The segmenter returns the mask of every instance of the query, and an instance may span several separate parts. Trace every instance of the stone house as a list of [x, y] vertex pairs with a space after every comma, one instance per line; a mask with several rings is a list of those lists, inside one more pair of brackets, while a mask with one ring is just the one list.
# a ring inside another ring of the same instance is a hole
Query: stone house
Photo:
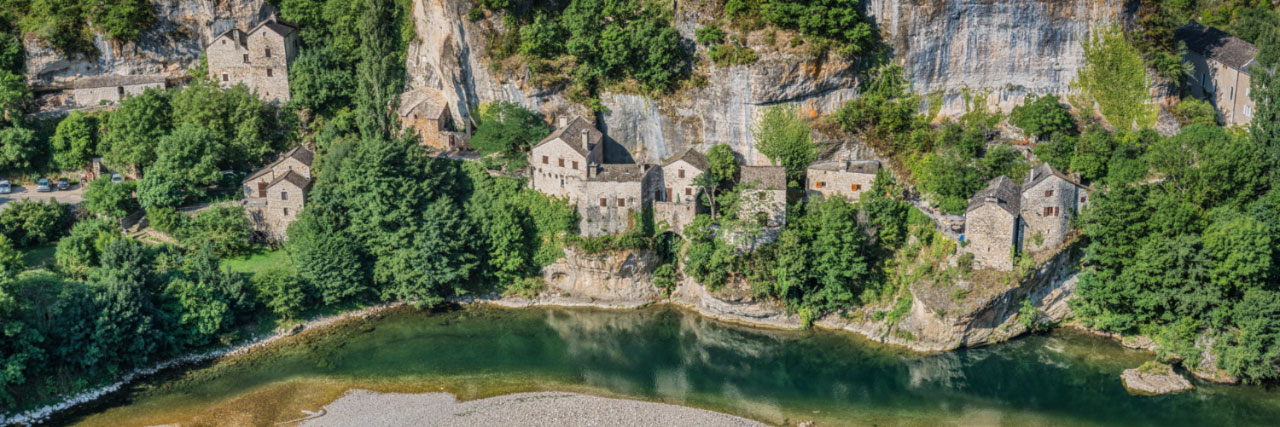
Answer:
[[1002, 176], [990, 181], [987, 187], [971, 198], [964, 218], [966, 246], [961, 251], [972, 253], [978, 265], [999, 270], [1013, 269], [1013, 255], [1019, 251], [1035, 252], [1054, 248], [1067, 240], [1071, 230], [1070, 220], [1089, 203], [1089, 188], [1080, 184], [1078, 179], [1066, 176], [1045, 163], [1031, 169], [1021, 187], [1008, 177]]
[[1021, 210], [1021, 188], [1011, 179], [1005, 176], [1000, 176], [989, 182], [987, 187], [975, 194], [970, 200], [965, 214], [966, 232], [964, 236], [967, 243], [962, 250], [973, 254], [975, 263], [980, 266], [1000, 270], [1011, 270], [1013, 266], [1012, 254], [1016, 251], [1015, 243], [1019, 241], [1019, 217]]
[[826, 198], [837, 196], [843, 197], [853, 202], [859, 201], [862, 193], [870, 189], [876, 175], [880, 168], [879, 160], [856, 160], [854, 161], [830, 161], [816, 162], [807, 168], [806, 175], [808, 188], [806, 192], [808, 196], [819, 194]]
[[781, 227], [786, 223], [786, 180], [785, 169], [780, 166], [741, 166], [740, 171], [740, 183], [749, 186], [739, 194], [738, 207], [739, 218], [745, 218], [756, 217], [764, 227], [774, 228]]
[[1023, 185], [1020, 205], [1022, 223], [1025, 230], [1023, 238], [1023, 246], [1027, 251], [1032, 252], [1055, 247], [1065, 241], [1071, 229], [1070, 220], [1089, 203], [1089, 189], [1081, 184], [1078, 179], [1066, 176], [1053, 168], [1046, 162], [1030, 170]]
[[644, 208], [653, 202], [651, 195], [646, 189], [655, 188], [662, 175], [648, 165], [626, 164], [592, 164], [586, 167], [587, 176], [583, 182], [581, 199], [577, 204], [580, 217], [579, 230], [583, 236], [596, 236], [621, 233], [626, 231], [639, 220]]
[[104, 75], [77, 79], [73, 84], [72, 96], [74, 105], [81, 108], [100, 105], [105, 102], [112, 104], [118, 103], [127, 97], [139, 95], [149, 88], [153, 88], [161, 90], [165, 89], [166, 79], [162, 76], [124, 75]]
[[698, 212], [698, 200], [701, 190], [695, 183], [696, 177], [709, 170], [709, 163], [705, 155], [691, 149], [669, 160], [661, 166], [661, 173], [656, 177], [660, 180], [653, 187], [654, 222], [666, 221], [674, 232], [681, 233], [684, 227], [693, 221]]
[[584, 193], [583, 183], [588, 179], [588, 169], [590, 165], [599, 165], [603, 163], [603, 134], [584, 118], [577, 117], [570, 121], [561, 120], [561, 125], [554, 131], [531, 149], [529, 160], [531, 177], [530, 182], [531, 188], [550, 196], [566, 199], [571, 203], [578, 203]]
[[206, 58], [210, 76], [223, 88], [244, 84], [265, 101], [279, 105], [288, 102], [290, 98], [288, 68], [297, 55], [297, 30], [295, 26], [277, 21], [274, 13], [271, 17], [248, 30], [232, 29], [216, 37], [205, 46]]
[[281, 156], [274, 162], [251, 174], [243, 181], [244, 201], [245, 210], [259, 239], [269, 242], [282, 242], [287, 238], [286, 231], [289, 225], [297, 219], [297, 215], [304, 207], [306, 197], [312, 185], [311, 167], [314, 157], [314, 153], [304, 147], [297, 147]]
[[1255, 59], [1259, 50], [1251, 44], [1218, 29], [1192, 21], [1174, 32], [1175, 39], [1186, 44], [1187, 50], [1184, 60], [1192, 64], [1194, 68], [1193, 74], [1188, 80], [1188, 86], [1193, 96], [1207, 101], [1215, 106], [1224, 124], [1229, 125], [1246, 125], [1251, 122], [1256, 106], [1251, 97], [1251, 81], [1249, 68], [1256, 63]]
[[469, 149], [469, 140], [466, 134], [454, 131], [455, 123], [448, 102], [438, 90], [425, 88], [420, 88], [403, 93], [400, 99], [400, 105], [397, 112], [401, 124], [404, 128], [415, 130], [418, 134], [422, 145], [442, 150], [448, 150]]

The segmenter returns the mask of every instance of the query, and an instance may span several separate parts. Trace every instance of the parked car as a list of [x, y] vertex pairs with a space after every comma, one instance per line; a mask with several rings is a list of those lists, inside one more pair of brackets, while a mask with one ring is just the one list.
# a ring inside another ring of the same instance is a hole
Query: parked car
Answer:
[[57, 181], [57, 189], [60, 191], [64, 190], [68, 190], [70, 188], [70, 184], [68, 179], [66, 178], [59, 178]]
[[119, 183], [123, 182], [123, 178], [121, 174], [118, 173], [113, 171], [110, 175], [110, 179], [112, 183]]
[[47, 178], [40, 178], [37, 182], [37, 192], [49, 192], [54, 191], [51, 180]]
[[11, 186], [10, 181], [6, 180], [0, 180], [0, 194], [9, 194], [12, 190]]

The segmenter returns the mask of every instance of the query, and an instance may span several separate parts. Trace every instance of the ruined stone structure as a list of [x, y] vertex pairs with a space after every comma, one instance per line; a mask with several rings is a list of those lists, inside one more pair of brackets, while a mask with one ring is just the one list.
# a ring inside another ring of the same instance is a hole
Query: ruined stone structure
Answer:
[[592, 164], [587, 166], [587, 177], [583, 182], [581, 199], [577, 204], [580, 217], [579, 232], [586, 236], [596, 236], [621, 233], [626, 231], [639, 220], [645, 206], [649, 206], [653, 201], [652, 194], [645, 189], [655, 187], [661, 176], [657, 169], [645, 164]]
[[245, 210], [259, 239], [269, 242], [283, 242], [287, 237], [286, 230], [304, 207], [306, 196], [310, 189], [312, 181], [311, 166], [315, 155], [305, 147], [298, 147], [282, 155], [278, 160], [252, 174], [243, 181], [244, 201]]
[[857, 160], [855, 161], [831, 161], [817, 162], [809, 166], [806, 172], [807, 181], [809, 187], [806, 192], [809, 197], [818, 194], [827, 197], [839, 196], [856, 203], [863, 192], [869, 190], [880, 167], [879, 160]]
[[400, 97], [400, 105], [397, 111], [401, 125], [418, 133], [422, 145], [442, 150], [469, 149], [469, 139], [465, 133], [455, 131], [455, 123], [448, 103], [437, 90], [424, 88], [407, 91]]
[[709, 169], [709, 163], [704, 155], [689, 148], [682, 154], [671, 159], [661, 166], [660, 181], [653, 186], [653, 202], [655, 222], [666, 221], [672, 231], [682, 233], [684, 227], [693, 221], [698, 212], [698, 200], [701, 190], [695, 183], [695, 179]]
[[113, 104], [118, 103], [126, 97], [139, 95], [149, 88], [164, 90], [166, 83], [164, 76], [151, 76], [133, 75], [123, 76], [107, 75], [89, 77], [76, 80], [73, 85], [73, 101], [75, 106], [81, 108], [95, 106], [105, 103]]
[[1188, 46], [1184, 60], [1193, 64], [1194, 72], [1187, 82], [1192, 95], [1209, 102], [1215, 106], [1224, 124], [1229, 125], [1246, 125], [1251, 122], [1256, 106], [1250, 95], [1251, 80], [1249, 68], [1254, 64], [1259, 50], [1252, 44], [1212, 27], [1207, 27], [1193, 21], [1175, 31], [1175, 38]]
[[1020, 251], [1035, 252], [1056, 247], [1066, 241], [1071, 229], [1070, 220], [1089, 203], [1089, 188], [1080, 184], [1078, 179], [1066, 176], [1045, 163], [1031, 169], [1021, 187], [1008, 177], [1000, 176], [990, 182], [987, 187], [970, 199], [965, 218], [967, 244], [962, 250], [973, 254], [978, 265], [999, 270], [1013, 269], [1013, 255]]
[[206, 56], [210, 76], [223, 88], [244, 84], [265, 101], [281, 105], [290, 99], [288, 75], [288, 67], [297, 55], [297, 28], [289, 24], [281, 23], [273, 15], [247, 31], [236, 28], [222, 33], [205, 46]]
[[531, 149], [529, 161], [531, 168], [531, 188], [547, 195], [566, 199], [571, 203], [577, 203], [584, 191], [582, 186], [587, 178], [588, 164], [603, 164], [603, 134], [584, 118], [578, 117], [566, 122], [562, 117], [561, 126]]
[[786, 180], [785, 169], [780, 166], [742, 166], [740, 170], [740, 184], [750, 186], [742, 191], [739, 196], [738, 214], [740, 218], [754, 217], [758, 219], [763, 226], [771, 228], [782, 227], [786, 221]]

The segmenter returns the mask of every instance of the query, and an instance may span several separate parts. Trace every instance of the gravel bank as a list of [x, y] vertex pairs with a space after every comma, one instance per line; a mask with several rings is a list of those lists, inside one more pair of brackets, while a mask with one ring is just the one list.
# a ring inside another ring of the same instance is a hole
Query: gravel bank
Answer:
[[643, 426], [666, 425], [715, 426], [765, 426], [756, 421], [710, 411], [667, 404], [598, 397], [573, 393], [553, 392], [521, 393], [463, 402], [459, 402], [451, 393], [408, 394], [380, 393], [364, 390], [351, 390], [336, 401], [326, 406], [323, 415], [303, 421], [302, 426], [564, 426]]

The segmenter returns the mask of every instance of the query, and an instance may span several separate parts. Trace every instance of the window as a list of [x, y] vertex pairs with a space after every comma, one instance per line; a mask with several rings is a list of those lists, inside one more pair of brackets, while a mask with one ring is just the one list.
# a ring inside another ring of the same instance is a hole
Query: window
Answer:
[[263, 198], [267, 197], [267, 188], [269, 183], [265, 182], [259, 182], [258, 185], [258, 197]]
[[605, 198], [600, 198], [599, 203], [600, 203], [600, 207], [607, 207], [607, 199]]
[[1050, 207], [1044, 207], [1042, 216], [1051, 216], [1052, 212], [1052, 208]]
[[1234, 94], [1235, 88], [1234, 86], [1230, 88], [1229, 93], [1229, 100], [1234, 100]]
[[558, 161], [558, 166], [560, 167], [564, 167], [565, 165], [564, 159], [563, 158], [559, 158]]
[[229, 78], [228, 76], [229, 75], [224, 73], [223, 75], [222, 73], [222, 80], [223, 82], [227, 82]]
[[620, 207], [625, 207], [625, 199], [623, 198], [618, 198], [617, 201], [617, 206]]
[[685, 195], [687, 196], [691, 196], [692, 194], [693, 189], [689, 187], [686, 187], [685, 190]]
[[548, 164], [549, 160], [548, 161], [548, 156], [542, 156], [542, 164]]
[[289, 215], [289, 211], [288, 208], [283, 208], [283, 214], [284, 216], [288, 216]]
[[851, 186], [851, 190], [856, 192], [861, 190], [861, 185], [859, 184], [852, 184]]
[[1083, 203], [1085, 203], [1087, 200], [1087, 196], [1081, 196], [1080, 198], [1080, 202]]
[[287, 192], [283, 191], [281, 193], [281, 200], [288, 200]]
[[123, 86], [118, 86], [117, 89], [118, 95], [120, 98], [124, 98], [125, 96], [125, 90]]
[[226, 41], [224, 38], [221, 42], [222, 45], [225, 45]]
[[1044, 192], [1045, 197], [1052, 197], [1053, 195], [1053, 191], [1054, 190], [1050, 189]]
[[[270, 58], [271, 56], [271, 51], [268, 47], [267, 49], [266, 47], [264, 56], [267, 58]], [[264, 35], [265, 37], [265, 34]]]
[[679, 169], [678, 172], [678, 178], [685, 178], [685, 170], [681, 169]]
[[1247, 87], [1246, 87], [1244, 96], [1247, 98], [1251, 96], [1251, 88]]
[[577, 170], [578, 168], [578, 163], [577, 161], [573, 161], [572, 164], [572, 169]]
[[670, 188], [665, 188], [664, 196], [663, 201], [670, 201], [672, 198], [672, 189]]
[[268, 77], [272, 77], [273, 75], [273, 71], [271, 68], [267, 68], [269, 69], [266, 69], [266, 76]]
[[247, 54], [243, 54], [243, 62], [245, 63], [249, 63], [249, 55]]
[[818, 189], [822, 189], [824, 186], [824, 182], [820, 181], [817, 181], [815, 185], [815, 188]]
[[1251, 117], [1252, 115], [1251, 107], [1248, 105], [1244, 105], [1243, 108], [1243, 115], [1247, 118]]

